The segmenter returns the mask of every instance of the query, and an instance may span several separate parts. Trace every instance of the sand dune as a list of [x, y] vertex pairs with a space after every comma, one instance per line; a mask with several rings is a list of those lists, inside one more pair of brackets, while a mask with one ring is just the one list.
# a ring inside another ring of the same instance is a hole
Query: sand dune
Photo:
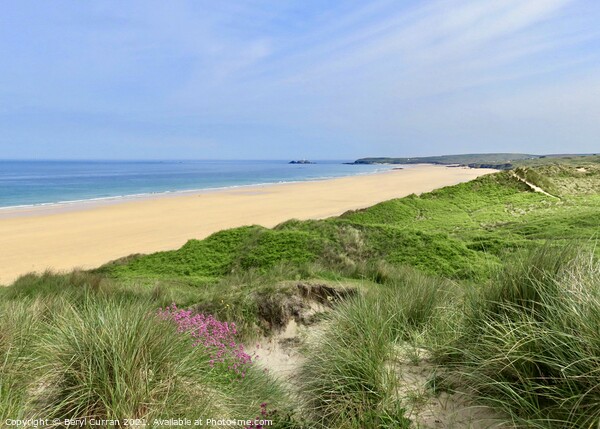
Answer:
[[202, 238], [218, 230], [245, 225], [256, 224], [271, 227], [288, 219], [323, 218], [340, 214], [348, 210], [366, 207], [382, 201], [415, 193], [420, 193], [470, 180], [494, 170], [422, 165], [378, 174], [300, 183], [256, 186], [217, 191], [197, 192], [150, 198], [2, 210], [0, 214], [0, 284], [8, 284], [20, 275], [33, 271], [42, 271], [48, 268], [59, 270], [96, 267], [110, 260], [134, 253], [145, 253], [178, 248], [191, 238]]

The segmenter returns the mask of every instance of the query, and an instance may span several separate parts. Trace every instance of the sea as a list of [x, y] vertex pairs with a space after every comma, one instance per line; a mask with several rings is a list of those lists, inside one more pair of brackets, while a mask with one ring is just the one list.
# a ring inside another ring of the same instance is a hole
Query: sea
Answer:
[[287, 161], [149, 161], [28, 161], [0, 160], [0, 208], [56, 204], [68, 204], [91, 200], [99, 200], [172, 193], [186, 191], [233, 188], [252, 185], [299, 182], [380, 172], [392, 167], [382, 165], [357, 165], [347, 164], [348, 160], [328, 161], [316, 161], [312, 164], [291, 164]]

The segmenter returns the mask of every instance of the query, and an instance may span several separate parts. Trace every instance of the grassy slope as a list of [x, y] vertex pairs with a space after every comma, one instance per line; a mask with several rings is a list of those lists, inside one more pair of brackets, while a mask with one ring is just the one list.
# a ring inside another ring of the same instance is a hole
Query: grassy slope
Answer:
[[[600, 195], [572, 193], [566, 183], [580, 183], [579, 172], [570, 167], [565, 167], [566, 171], [552, 172], [552, 183], [564, 190], [562, 199], [553, 198], [534, 192], [507, 172], [482, 177], [472, 182], [446, 188], [422, 195], [388, 201], [364, 210], [348, 212], [340, 217], [316, 221], [288, 221], [271, 230], [257, 226], [238, 228], [219, 232], [203, 240], [191, 240], [179, 250], [129, 258], [102, 267], [98, 272], [128, 284], [143, 284], [164, 289], [172, 300], [181, 305], [195, 305], [224, 319], [237, 321], [245, 334], [254, 335], [271, 324], [269, 320], [258, 322], [261, 300], [275, 292], [283, 300], [294, 294], [294, 288], [277, 286], [282, 281], [320, 278], [325, 280], [382, 282], [387, 275], [388, 268], [409, 265], [429, 274], [464, 281], [477, 282], [486, 281], [508, 256], [524, 252], [548, 241], [556, 243], [579, 240], [587, 247], [599, 230]], [[588, 176], [588, 188], [600, 181], [600, 175]]]
[[339, 217], [318, 221], [289, 221], [271, 230], [256, 226], [238, 228], [217, 233], [202, 241], [191, 240], [179, 250], [152, 254], [104, 266], [99, 271], [122, 279], [166, 278], [194, 284], [202, 284], [235, 272], [250, 270], [267, 272], [283, 262], [296, 267], [319, 263], [326, 271], [342, 271], [354, 278], [349, 267], [358, 263], [384, 260], [395, 265], [404, 264], [415, 266], [429, 273], [457, 279], [483, 279], [489, 276], [490, 269], [499, 264], [504, 253], [537, 245], [546, 240], [554, 241], [591, 238], [597, 231], [598, 222], [596, 215], [600, 202], [598, 195], [590, 195], [599, 181], [600, 173], [596, 170], [584, 174], [571, 167], [557, 171], [547, 168], [542, 172], [563, 197], [558, 199], [530, 191], [528, 187], [507, 173], [489, 175], [471, 182], [438, 190], [430, 193], [384, 202], [364, 210], [349, 212]]
[[[553, 198], [533, 191], [508, 171], [421, 195], [393, 200], [327, 220], [286, 222], [273, 229], [251, 226], [218, 232], [204, 240], [191, 240], [180, 250], [128, 257], [108, 264], [92, 273], [28, 275], [1, 291], [0, 323], [2, 330], [0, 337], [0, 413], [3, 418], [63, 413], [65, 409], [105, 417], [152, 417], [187, 413], [182, 404], [206, 416], [218, 416], [226, 409], [239, 416], [249, 415], [262, 400], [282, 410], [294, 406], [267, 375], [251, 372], [249, 381], [231, 384], [231, 374], [205, 367], [206, 357], [192, 351], [170, 327], [142, 316], [173, 302], [237, 323], [248, 338], [273, 326], [297, 291], [294, 283], [310, 279], [355, 285], [368, 291], [334, 311], [322, 337], [307, 353], [308, 360], [302, 371], [300, 398], [306, 407], [318, 409], [315, 415], [296, 409], [302, 416], [295, 424], [280, 416], [281, 427], [301, 427], [298, 421], [310, 421], [309, 427], [400, 427], [408, 424], [395, 400], [399, 387], [392, 377], [388, 364], [399, 342], [412, 341], [431, 350], [442, 365], [487, 400], [503, 408], [513, 419], [550, 428], [554, 423], [542, 420], [546, 412], [563, 421], [554, 427], [574, 427], [595, 413], [595, 391], [590, 392], [587, 417], [564, 424], [569, 415], [553, 405], [570, 392], [574, 394], [594, 384], [594, 359], [583, 342], [573, 342], [574, 352], [563, 350], [562, 362], [532, 347], [526, 360], [539, 355], [552, 378], [575, 359], [585, 359], [557, 391], [534, 383], [532, 387], [549, 395], [540, 398], [527, 387], [532, 373], [530, 363], [506, 375], [494, 365], [507, 365], [493, 357], [520, 344], [510, 329], [521, 329], [543, 339], [540, 347], [573, 340], [564, 321], [571, 320], [593, 340], [595, 315], [600, 313], [594, 293], [598, 278], [589, 270], [576, 275], [565, 269], [544, 284], [571, 279], [570, 291], [584, 284], [593, 300], [569, 306], [568, 296], [544, 295], [535, 297], [554, 311], [542, 321], [522, 310], [522, 301], [508, 303], [506, 319], [494, 319], [495, 303], [502, 294], [533, 289], [519, 281], [530, 274], [496, 274], [505, 264], [534, 249], [576, 242], [580, 249], [593, 249], [600, 227], [600, 166], [578, 162], [522, 168], [518, 175], [558, 196]], [[508, 393], [530, 394], [523, 403], [512, 400]], [[544, 270], [549, 257], [532, 261], [530, 265]], [[182, 381], [174, 391], [169, 383], [174, 378]], [[531, 406], [525, 414], [516, 411], [525, 405]], [[578, 407], [577, 400], [568, 400], [569, 407]], [[136, 390], [127, 391], [135, 378]], [[200, 385], [203, 394], [190, 390]], [[123, 397], [137, 397], [134, 404]], [[192, 401], [177, 400], [191, 395]]]

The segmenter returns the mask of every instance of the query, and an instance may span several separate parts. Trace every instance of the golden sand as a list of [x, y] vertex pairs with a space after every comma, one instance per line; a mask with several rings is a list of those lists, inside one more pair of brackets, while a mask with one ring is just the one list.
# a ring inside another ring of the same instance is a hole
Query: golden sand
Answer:
[[197, 192], [139, 199], [114, 200], [110, 202], [7, 209], [0, 211], [0, 284], [7, 284], [26, 272], [50, 269], [62, 271], [77, 268], [93, 268], [114, 259], [135, 253], [147, 253], [178, 248], [191, 238], [202, 238], [223, 229], [253, 224], [271, 227], [291, 218], [300, 219], [323, 218], [338, 215], [348, 210], [367, 207], [378, 202], [468, 181], [494, 170], [422, 165], [370, 175], [348, 177], [310, 182], [245, 187], [216, 191]]

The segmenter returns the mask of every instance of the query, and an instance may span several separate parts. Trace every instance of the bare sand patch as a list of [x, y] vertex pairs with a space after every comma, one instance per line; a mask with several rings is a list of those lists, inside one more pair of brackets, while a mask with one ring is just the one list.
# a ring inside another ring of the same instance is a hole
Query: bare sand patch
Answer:
[[474, 429], [507, 429], [515, 427], [507, 423], [509, 419], [492, 408], [478, 404], [468, 394], [452, 391], [435, 392], [429, 387], [431, 379], [443, 370], [435, 365], [432, 361], [427, 350], [407, 345], [398, 348], [397, 359], [392, 365], [394, 372], [398, 375], [399, 387], [398, 398], [407, 409], [406, 417], [412, 420], [416, 428], [423, 429], [461, 429], [465, 428]]

